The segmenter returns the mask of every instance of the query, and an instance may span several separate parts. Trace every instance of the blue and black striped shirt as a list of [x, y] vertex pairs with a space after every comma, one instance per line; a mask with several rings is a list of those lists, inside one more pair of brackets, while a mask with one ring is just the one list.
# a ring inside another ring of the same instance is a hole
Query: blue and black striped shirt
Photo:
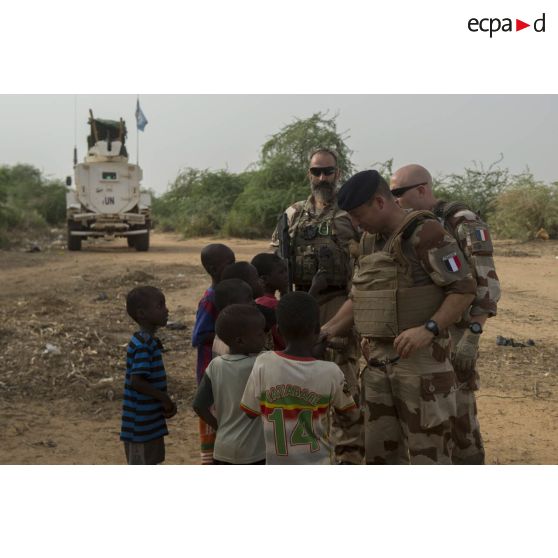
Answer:
[[158, 338], [152, 336], [148, 333], [142, 331], [134, 333], [127, 349], [126, 375], [125, 380], [122, 419], [120, 438], [123, 441], [139, 443], [145, 442], [159, 438], [168, 434], [166, 423], [161, 402], [147, 395], [141, 394], [131, 388], [131, 375], [137, 375], [147, 380], [153, 388], [166, 392], [167, 388], [166, 375], [162, 358], [162, 345]]

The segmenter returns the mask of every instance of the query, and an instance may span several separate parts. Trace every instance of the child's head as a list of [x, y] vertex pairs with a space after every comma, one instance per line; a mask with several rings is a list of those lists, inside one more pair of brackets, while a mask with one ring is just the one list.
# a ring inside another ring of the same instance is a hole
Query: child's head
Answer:
[[309, 343], [313, 344], [319, 334], [320, 328], [319, 306], [315, 298], [303, 291], [297, 291], [286, 294], [281, 298], [276, 309], [277, 320], [280, 333], [288, 344], [290, 340], [299, 339], [307, 339]]
[[260, 253], [253, 258], [251, 263], [257, 270], [259, 275], [263, 281], [265, 292], [272, 293], [276, 291], [285, 292], [288, 286], [288, 278], [287, 267], [284, 261], [278, 255], [270, 253]]
[[252, 289], [254, 300], [264, 295], [263, 282], [260, 278], [257, 269], [251, 264], [242, 260], [241, 262], [237, 262], [226, 267], [223, 271], [221, 280], [235, 278], [240, 279], [249, 284]]
[[225, 279], [218, 283], [215, 289], [215, 304], [218, 311], [221, 311], [228, 306], [232, 304], [249, 304], [253, 302], [253, 294], [250, 285], [240, 279], [235, 278], [231, 279]]
[[225, 267], [235, 262], [235, 256], [232, 250], [226, 245], [218, 243], [205, 245], [201, 252], [201, 263], [204, 268], [211, 277], [215, 284], [219, 282], [221, 278], [221, 275]]
[[133, 289], [127, 294], [126, 301], [126, 307], [128, 315], [141, 326], [154, 329], [158, 327], [162, 327], [166, 325], [168, 318], [168, 311], [163, 293], [157, 288], [150, 286], [141, 286]]
[[226, 307], [219, 315], [216, 321], [215, 330], [219, 338], [229, 346], [231, 354], [243, 354], [258, 353], [263, 349], [265, 342], [265, 319], [259, 310], [253, 304], [233, 304]]

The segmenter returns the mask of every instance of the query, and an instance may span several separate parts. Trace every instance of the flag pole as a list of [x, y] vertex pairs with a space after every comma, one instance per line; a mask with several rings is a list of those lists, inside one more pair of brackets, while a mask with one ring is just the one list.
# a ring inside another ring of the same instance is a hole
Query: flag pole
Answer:
[[[136, 146], [136, 163], [138, 167], [139, 165], [139, 129], [136, 122], [136, 139], [137, 137]], [[137, 95], [137, 107], [139, 107], [139, 95]]]

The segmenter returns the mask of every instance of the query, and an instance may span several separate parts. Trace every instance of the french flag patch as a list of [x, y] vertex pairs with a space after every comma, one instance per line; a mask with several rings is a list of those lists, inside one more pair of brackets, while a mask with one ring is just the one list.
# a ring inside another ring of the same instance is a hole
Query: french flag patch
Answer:
[[454, 273], [460, 270], [462, 266], [461, 262], [459, 258], [456, 254], [452, 254], [443, 258], [444, 263], [448, 271]]
[[489, 232], [487, 229], [481, 229], [475, 229], [475, 234], [477, 242], [478, 241], [486, 241], [490, 239]]

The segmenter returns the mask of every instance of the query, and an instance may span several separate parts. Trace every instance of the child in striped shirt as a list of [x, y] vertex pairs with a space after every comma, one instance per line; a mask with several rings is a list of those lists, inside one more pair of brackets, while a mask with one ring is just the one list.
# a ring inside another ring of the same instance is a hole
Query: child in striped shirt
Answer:
[[166, 419], [175, 415], [177, 411], [176, 406], [167, 393], [166, 375], [161, 352], [163, 347], [155, 334], [157, 328], [166, 326], [168, 313], [163, 293], [155, 287], [143, 286], [135, 288], [127, 294], [126, 305], [128, 314], [140, 326], [140, 330], [134, 333], [128, 346], [120, 439], [123, 440], [127, 463], [131, 465], [150, 465], [162, 463], [165, 458], [164, 436], [168, 434]]

